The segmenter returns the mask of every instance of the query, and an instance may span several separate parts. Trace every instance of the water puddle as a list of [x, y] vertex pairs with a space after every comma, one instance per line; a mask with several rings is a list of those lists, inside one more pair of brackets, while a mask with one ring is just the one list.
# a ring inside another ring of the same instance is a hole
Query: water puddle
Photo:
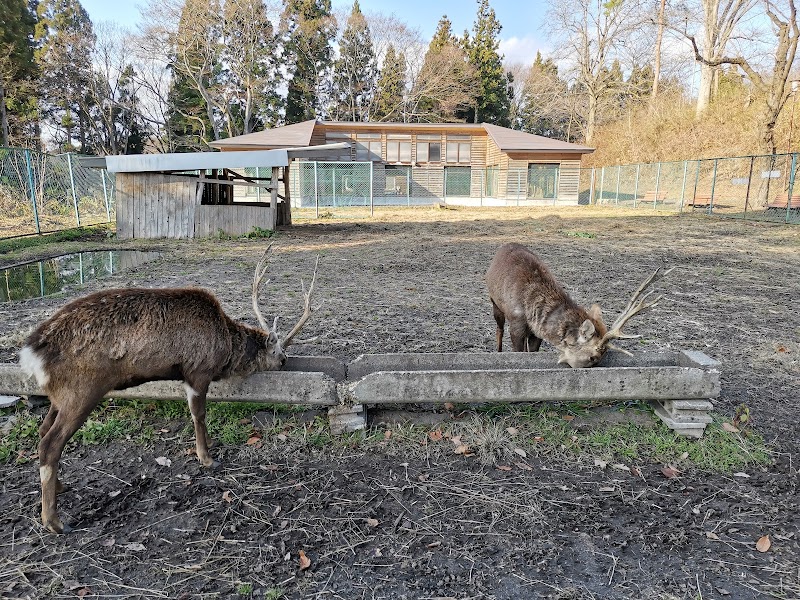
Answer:
[[149, 252], [126, 250], [118, 251], [95, 251], [70, 254], [0, 270], [0, 302], [9, 302], [47, 296], [61, 292], [70, 286], [82, 284], [89, 280], [103, 278], [127, 269], [155, 260], [162, 255], [158, 252]]

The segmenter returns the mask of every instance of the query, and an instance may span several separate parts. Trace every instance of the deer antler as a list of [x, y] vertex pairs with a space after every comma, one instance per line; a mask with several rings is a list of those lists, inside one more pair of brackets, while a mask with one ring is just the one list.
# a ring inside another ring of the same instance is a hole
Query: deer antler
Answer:
[[282, 347], [285, 349], [291, 342], [294, 337], [303, 327], [310, 317], [312, 313], [310, 302], [316, 278], [319, 256], [317, 256], [315, 267], [310, 286], [308, 292], [306, 292], [304, 283], [301, 279], [301, 283], [304, 297], [304, 310], [303, 314], [295, 326], [281, 343]]
[[[265, 251], [264, 254], [257, 264], [255, 269], [252, 287], [252, 304], [258, 321], [262, 329], [268, 332], [271, 331], [264, 318], [260, 310], [258, 303], [258, 298], [259, 288], [267, 270], [267, 263], [271, 252], [272, 244], [270, 244]], [[273, 330], [277, 337], [277, 315], [273, 324]], [[266, 280], [267, 285], [270, 280]]]
[[656, 281], [673, 271], [674, 267], [662, 273], [660, 267], [640, 285], [629, 301], [625, 309], [622, 313], [616, 320], [601, 340], [600, 345], [604, 345], [608, 348], [617, 350], [630, 355], [630, 353], [620, 348], [615, 347], [608, 343], [611, 339], [636, 339], [641, 337], [641, 335], [622, 334], [622, 328], [633, 316], [654, 306], [662, 299], [662, 295], [648, 302], [647, 299], [654, 291], [650, 290], [645, 293], [646, 289]]

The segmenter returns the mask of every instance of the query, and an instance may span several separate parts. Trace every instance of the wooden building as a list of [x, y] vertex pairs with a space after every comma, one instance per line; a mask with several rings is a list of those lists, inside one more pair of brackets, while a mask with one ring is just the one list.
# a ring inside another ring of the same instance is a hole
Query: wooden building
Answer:
[[[516, 199], [578, 203], [580, 158], [594, 149], [489, 124], [445, 123], [391, 123], [309, 121], [212, 142], [212, 146], [223, 151], [247, 151], [347, 143], [348, 147], [326, 155], [325, 161], [371, 162], [371, 187], [375, 196], [404, 192], [412, 197]], [[292, 189], [297, 193], [303, 188], [299, 166], [292, 170]]]
[[[116, 213], [117, 235], [120, 239], [145, 238], [184, 238], [207, 237], [221, 232], [227, 235], [246, 235], [255, 229], [272, 230], [278, 226], [292, 224], [288, 170], [291, 160], [299, 158], [323, 158], [329, 153], [347, 150], [347, 144], [338, 144], [328, 148], [294, 148], [229, 153], [211, 152], [107, 156], [97, 164], [116, 174]], [[263, 201], [236, 201], [234, 191], [238, 185], [263, 191]], [[248, 175], [245, 170], [264, 169], [264, 177]]]

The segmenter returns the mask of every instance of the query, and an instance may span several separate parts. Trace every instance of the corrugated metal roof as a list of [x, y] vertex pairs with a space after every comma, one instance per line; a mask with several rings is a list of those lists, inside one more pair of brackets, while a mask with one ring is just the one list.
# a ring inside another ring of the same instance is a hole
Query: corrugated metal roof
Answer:
[[216, 141], [209, 143], [213, 148], [223, 149], [249, 147], [265, 147], [274, 148], [305, 147], [310, 145], [312, 135], [317, 121], [312, 119], [304, 122], [284, 126]]
[[580, 154], [594, 152], [593, 148], [570, 143], [490, 124], [483, 124], [484, 128], [500, 150], [505, 152], [518, 151], [533, 151], [572, 152]]
[[211, 169], [255, 167], [273, 167], [288, 166], [289, 160], [296, 158], [323, 157], [331, 151], [339, 151], [350, 148], [349, 142], [269, 150], [159, 154], [113, 155], [94, 159], [94, 163], [83, 166], [104, 167], [110, 172], [121, 172], [125, 173], [140, 172], [188, 171]]

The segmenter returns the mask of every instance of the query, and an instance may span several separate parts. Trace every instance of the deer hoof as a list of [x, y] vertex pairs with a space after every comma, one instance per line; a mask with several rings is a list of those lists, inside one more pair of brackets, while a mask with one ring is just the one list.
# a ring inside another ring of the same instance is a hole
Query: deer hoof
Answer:
[[68, 525], [64, 525], [58, 518], [54, 518], [44, 522], [45, 528], [49, 531], [56, 534], [63, 534], [70, 533], [73, 529]]

